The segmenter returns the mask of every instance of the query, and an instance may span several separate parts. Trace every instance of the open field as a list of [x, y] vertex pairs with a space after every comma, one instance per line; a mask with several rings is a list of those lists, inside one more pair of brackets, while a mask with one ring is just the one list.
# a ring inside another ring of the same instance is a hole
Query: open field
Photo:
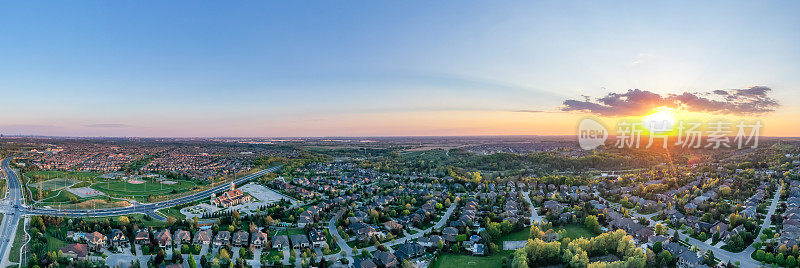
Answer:
[[[77, 200], [81, 200], [81, 198], [68, 191], [65, 190], [53, 196], [52, 193], [50, 198], [48, 198], [42, 202], [39, 203], [42, 204], [49, 204], [68, 203], [72, 201], [71, 199]], [[35, 189], [33, 192], [34, 192], [35, 195]]]
[[151, 195], [156, 196], [174, 194], [188, 191], [197, 185], [188, 181], [176, 181], [179, 183], [168, 185], [170, 184], [163, 184], [149, 180], [139, 184], [135, 184], [123, 181], [117, 181], [101, 182], [93, 184], [90, 188], [103, 192], [109, 196], [118, 197], [133, 197], [140, 200], [145, 199]]
[[557, 231], [562, 230], [566, 230], [566, 237], [568, 237], [572, 239], [574, 239], [582, 237], [587, 238], [591, 238], [596, 236], [598, 236], [590, 231], [591, 230], [586, 229], [584, 225], [578, 224], [570, 224], [557, 229], [555, 230]]
[[89, 180], [95, 178], [99, 176], [99, 174], [94, 172], [72, 171], [62, 171], [49, 170], [45, 171], [33, 171], [24, 173], [24, 176], [31, 178], [33, 182], [37, 182], [41, 180], [48, 180], [58, 178], [66, 178], [80, 181], [84, 181]]
[[515, 232], [510, 233], [505, 235], [500, 238], [500, 241], [517, 241], [528, 240], [530, 232], [530, 228], [523, 228], [522, 230]]
[[482, 257], [478, 256], [456, 255], [448, 253], [444, 253], [437, 258], [436, 262], [431, 264], [430, 268], [453, 268], [476, 267], [502, 267], [502, 258], [510, 256], [514, 251], [502, 251], [497, 254], [490, 256]]

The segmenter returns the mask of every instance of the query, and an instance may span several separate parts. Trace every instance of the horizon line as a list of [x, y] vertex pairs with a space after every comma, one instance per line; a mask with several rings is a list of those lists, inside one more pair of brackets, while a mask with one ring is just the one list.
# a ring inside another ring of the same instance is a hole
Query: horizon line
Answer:
[[[70, 136], [48, 135], [2, 135], [0, 139], [7, 138], [150, 138], [154, 139], [159, 138], [186, 139], [196, 139], [200, 138], [207, 139], [271, 139], [294, 138], [413, 138], [417, 137], [421, 138], [440, 137], [528, 137], [576, 137], [580, 134], [561, 135], [555, 134], [502, 134], [498, 135], [399, 135], [349, 136]], [[800, 138], [800, 136], [758, 136], [761, 138]], [[609, 136], [608, 139], [614, 139], [618, 137]], [[737, 135], [729, 135], [726, 137], [734, 137]], [[641, 135], [641, 137], [650, 137], [647, 135]], [[678, 135], [669, 135], [670, 138]]]

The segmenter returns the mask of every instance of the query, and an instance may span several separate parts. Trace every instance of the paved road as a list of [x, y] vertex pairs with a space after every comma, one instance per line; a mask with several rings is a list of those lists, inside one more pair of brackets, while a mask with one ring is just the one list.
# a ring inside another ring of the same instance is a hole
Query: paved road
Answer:
[[[0, 229], [0, 267], [5, 267], [11, 264], [8, 257], [20, 218], [24, 215], [47, 215], [67, 217], [97, 217], [123, 215], [137, 213], [149, 215], [155, 219], [165, 221], [164, 217], [154, 212], [157, 210], [184, 204], [208, 198], [213, 194], [227, 190], [229, 183], [222, 184], [201, 192], [167, 201], [144, 204], [133, 201], [133, 206], [121, 208], [115, 208], [91, 210], [82, 209], [78, 210], [63, 210], [47, 208], [34, 208], [26, 206], [22, 203], [23, 198], [20, 189], [20, 182], [16, 174], [9, 166], [10, 158], [6, 158], [0, 163], [0, 167], [6, 175], [8, 187], [8, 193], [4, 199], [0, 200], [0, 211], [5, 213]], [[278, 170], [281, 166], [277, 166], [259, 171], [232, 181], [237, 184], [241, 184], [271, 172]]]
[[[430, 231], [435, 228], [442, 228], [448, 221], [451, 215], [457, 206], [457, 202], [453, 202], [444, 215], [432, 226], [426, 229], [411, 235], [407, 235], [403, 237], [383, 244], [389, 251], [393, 251], [391, 246], [404, 243], [411, 240], [422, 237], [423, 234]], [[353, 259], [351, 254], [352, 248], [342, 240], [335, 225], [338, 218], [342, 216], [343, 209], [335, 215], [328, 223], [329, 230], [336, 240], [337, 243], [343, 252], [347, 252], [348, 254], [347, 259], [353, 264]], [[369, 253], [377, 249], [374, 245], [360, 250], [366, 249]]]
[[[732, 263], [740, 262], [740, 267], [762, 267], [761, 262], [751, 259], [751, 253], [756, 250], [752, 246], [748, 246], [745, 250], [739, 253], [733, 253], [714, 247], [706, 242], [695, 239], [679, 231], [679, 237], [685, 241], [688, 239], [690, 245], [697, 246], [697, 248], [704, 250], [713, 250], [715, 257], [726, 263], [730, 261]], [[780, 194], [782, 188], [782, 184], [775, 193], [764, 221], [760, 230], [763, 230], [771, 225], [771, 217], [774, 213], [779, 202]], [[675, 231], [670, 229], [668, 232], [672, 233]], [[755, 234], [756, 240], [759, 234]]]
[[530, 191], [525, 191], [527, 192], [522, 192], [524, 197], [526, 201], [530, 204], [531, 214], [530, 219], [532, 225], [533, 223], [534, 222], [542, 222], [544, 221], [544, 217], [538, 214], [537, 210], [534, 206], [530, 198]]
[[336, 213], [332, 219], [328, 222], [327, 227], [333, 238], [341, 250], [340, 252], [345, 252], [347, 255], [348, 263], [353, 263], [354, 260], [350, 253], [351, 253], [351, 249], [341, 237], [336, 227], [336, 223], [341, 217], [346, 209], [341, 209]]
[[[157, 210], [167, 208], [209, 198], [212, 194], [221, 192], [228, 189], [230, 183], [224, 183], [207, 190], [187, 196], [161, 202], [153, 203], [140, 203], [133, 201], [134, 205], [127, 207], [90, 210], [91, 209], [71, 209], [73, 210], [46, 208], [36, 208], [28, 207], [20, 208], [20, 211], [25, 214], [61, 216], [64, 217], [97, 217], [123, 215], [137, 213], [149, 215], [155, 219], [165, 221], [164, 217], [154, 212]], [[241, 184], [271, 172], [278, 170], [280, 166], [270, 168], [256, 172], [233, 181], [237, 184]]]
[[2, 261], [0, 263], [0, 267], [5, 267], [10, 264], [9, 259], [10, 249], [12, 245], [22, 212], [20, 212], [22, 196], [20, 190], [20, 185], [15, 172], [9, 167], [10, 158], [6, 158], [0, 164], [0, 166], [6, 175], [8, 188], [8, 192], [6, 196], [1, 202], [6, 206], [1, 210], [5, 213], [1, 227], [0, 234], [0, 254]]
[[[761, 263], [751, 258], [751, 255], [756, 249], [750, 246], [740, 253], [734, 253], [720, 249], [709, 244], [704, 241], [700, 241], [690, 236], [679, 231], [679, 236], [682, 241], [686, 241], [688, 238], [688, 243], [704, 251], [711, 250], [713, 251], [715, 257], [726, 263], [730, 262], [734, 264], [738, 261], [740, 262], [740, 267], [762, 267]], [[767, 214], [760, 230], [763, 230], [767, 228], [771, 225], [771, 217], [774, 213], [779, 202], [782, 184], [775, 193], [774, 195]], [[634, 218], [643, 217], [650, 219], [655, 213], [643, 215], [630, 210], [631, 214]], [[673, 234], [674, 230], [665, 225], [668, 234]], [[657, 222], [650, 220], [650, 226], [654, 226]], [[616, 204], [606, 201], [608, 200], [602, 199], [608, 204]], [[756, 240], [760, 234], [755, 234]]]

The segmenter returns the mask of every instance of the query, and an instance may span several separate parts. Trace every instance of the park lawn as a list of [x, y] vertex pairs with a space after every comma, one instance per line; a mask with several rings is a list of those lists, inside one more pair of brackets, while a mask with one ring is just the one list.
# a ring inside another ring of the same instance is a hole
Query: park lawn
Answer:
[[564, 236], [574, 239], [583, 237], [584, 238], [591, 238], [597, 236], [597, 235], [592, 232], [583, 225], [579, 224], [572, 224], [561, 227], [557, 230], [566, 230], [566, 235]]
[[172, 207], [168, 208], [167, 208], [159, 210], [158, 212], [167, 217], [172, 217], [179, 220], [183, 220], [186, 219], [186, 215], [180, 212], [180, 210], [176, 208]]
[[[515, 241], [528, 240], [530, 236], [530, 229], [526, 228], [522, 228], [524, 229], [504, 235], [500, 238], [500, 242], [505, 241]], [[498, 244], [501, 245], [503, 244]]]
[[[76, 195], [66, 190], [64, 190], [60, 192], [55, 192], [58, 194], [47, 199], [46, 197], [41, 203], [41, 204], [46, 205], [56, 205], [59, 203], [67, 203], [71, 201], [70, 199], [73, 197], [78, 201], [84, 201], [84, 200]], [[33, 191], [31, 191], [36, 197], [36, 193], [35, 189], [30, 189]], [[54, 203], [52, 204], [47, 204], [49, 203]]]
[[43, 192], [42, 198], [40, 199], [39, 198], [39, 189], [37, 183], [29, 183], [27, 187], [32, 196], [33, 200], [39, 201], [39, 200], [44, 200], [50, 202], [51, 198], [56, 196], [59, 195], [59, 191], [55, 190], [51, 190], [49, 191], [45, 189]]
[[461, 255], [457, 255], [449, 253], [442, 253], [430, 267], [433, 268], [454, 268], [477, 267], [502, 267], [502, 257], [510, 257], [514, 251], [502, 251], [497, 254], [490, 256], [483, 257], [479, 256]]

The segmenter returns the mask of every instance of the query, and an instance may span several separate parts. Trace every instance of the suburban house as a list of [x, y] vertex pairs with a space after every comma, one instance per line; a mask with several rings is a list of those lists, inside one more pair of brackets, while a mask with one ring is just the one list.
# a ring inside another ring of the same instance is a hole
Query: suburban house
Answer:
[[174, 243], [178, 245], [182, 244], [183, 243], [188, 243], [192, 242], [191, 235], [188, 230], [182, 230], [178, 229], [175, 233], [173, 237]]
[[230, 245], [231, 241], [231, 235], [229, 231], [220, 231], [216, 236], [213, 243], [215, 247], [219, 247], [225, 245]]
[[683, 252], [678, 256], [677, 267], [686, 268], [695, 267], [699, 267], [702, 263], [702, 258], [698, 257], [696, 253], [690, 250], [687, 250]]
[[251, 238], [251, 244], [254, 248], [258, 249], [262, 248], [268, 244], [268, 238], [266, 233], [259, 231], [257, 231], [252, 233]]
[[424, 247], [431, 247], [436, 248], [440, 245], [439, 244], [444, 242], [444, 238], [438, 235], [432, 235], [428, 237], [423, 237], [419, 238], [418, 243]]
[[425, 248], [418, 243], [410, 242], [411, 243], [406, 243], [399, 245], [397, 250], [395, 252], [396, 257], [401, 261], [408, 259], [412, 259], [421, 256], [425, 253]]
[[66, 246], [59, 249], [63, 254], [65, 256], [75, 259], [85, 259], [88, 255], [88, 248], [86, 244], [70, 244]]
[[443, 229], [442, 234], [442, 235], [447, 242], [454, 242], [456, 241], [456, 237], [458, 234], [458, 229], [457, 229], [453, 227], [447, 227]]
[[160, 231], [156, 234], [155, 239], [158, 243], [161, 248], [172, 245], [172, 237], [169, 230], [167, 229], [163, 229], [165, 230]]
[[196, 231], [193, 241], [194, 244], [209, 245], [211, 242], [211, 230], [202, 230], [197, 232]]
[[394, 221], [388, 221], [384, 223], [384, 227], [388, 230], [392, 231], [393, 230], [401, 230], [401, 233], [404, 226]]
[[381, 251], [379, 251], [374, 254], [374, 258], [376, 263], [379, 267], [388, 267], [386, 268], [394, 267], [398, 267], [399, 263], [396, 256], [393, 253]]
[[232, 243], [235, 246], [240, 247], [244, 247], [248, 245], [249, 235], [249, 233], [245, 231], [239, 231], [235, 233], [234, 232]]
[[90, 250], [93, 250], [98, 251], [106, 246], [108, 240], [106, 236], [96, 231], [91, 233], [87, 233], [84, 237], [87, 243]]
[[298, 234], [296, 235], [292, 235], [291, 238], [292, 245], [293, 249], [299, 249], [311, 247], [308, 239], [306, 235]]
[[371, 259], [367, 258], [362, 258], [364, 259], [358, 258], [357, 257], [354, 261], [354, 267], [357, 268], [378, 268], [378, 267]]
[[327, 244], [326, 240], [326, 236], [324, 232], [322, 230], [318, 229], [313, 229], [309, 232], [308, 236], [311, 243], [312, 243], [314, 247], [323, 247]]
[[280, 235], [273, 237], [272, 243], [272, 247], [273, 249], [277, 249], [288, 250], [290, 246], [288, 237], [285, 235]]
[[111, 235], [110, 239], [111, 245], [118, 247], [126, 247], [129, 245], [129, 241], [127, 237], [121, 230], [117, 229], [113, 229], [111, 233]]
[[135, 242], [137, 244], [141, 245], [150, 243], [150, 236], [149, 232], [145, 229], [141, 229], [136, 233]]

